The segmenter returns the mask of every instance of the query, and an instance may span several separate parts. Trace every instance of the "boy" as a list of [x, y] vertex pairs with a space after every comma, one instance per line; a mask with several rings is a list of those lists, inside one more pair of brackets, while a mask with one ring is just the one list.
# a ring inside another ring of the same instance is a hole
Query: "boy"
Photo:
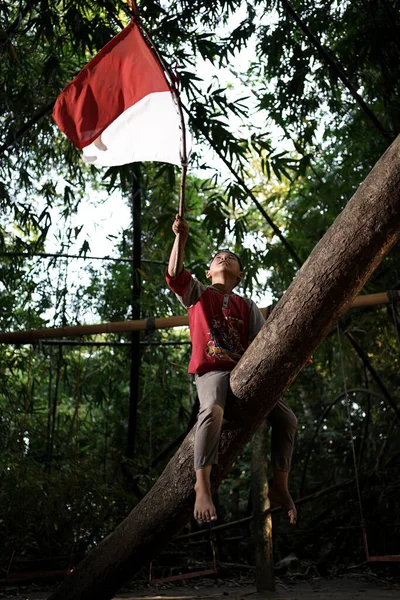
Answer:
[[[194, 373], [200, 404], [194, 447], [194, 465], [196, 476], [194, 518], [207, 522], [218, 519], [212, 498], [210, 480], [212, 465], [217, 463], [218, 446], [226, 399], [230, 390], [229, 383], [230, 373], [264, 323], [264, 318], [254, 302], [236, 294], [232, 291], [244, 276], [240, 259], [230, 251], [219, 251], [212, 260], [206, 276], [211, 279], [212, 285], [208, 287], [193, 278], [183, 267], [183, 249], [178, 266], [175, 265], [178, 247], [178, 234], [181, 234], [182, 250], [186, 243], [189, 231], [187, 222], [177, 215], [172, 228], [176, 236], [169, 263], [166, 278], [168, 285], [189, 312], [190, 332], [192, 343], [192, 353], [188, 372]], [[297, 512], [288, 488], [288, 479], [297, 420], [290, 408], [281, 399], [267, 417], [272, 427], [272, 452], [273, 484], [269, 493], [270, 501], [279, 504], [287, 511], [291, 524], [296, 524]]]

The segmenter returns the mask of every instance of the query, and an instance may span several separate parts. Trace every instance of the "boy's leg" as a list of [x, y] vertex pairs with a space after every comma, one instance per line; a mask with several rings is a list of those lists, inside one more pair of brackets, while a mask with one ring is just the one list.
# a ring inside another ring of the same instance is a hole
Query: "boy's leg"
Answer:
[[273, 482], [269, 494], [270, 501], [280, 505], [287, 511], [291, 524], [295, 524], [297, 520], [297, 511], [288, 487], [288, 479], [291, 466], [291, 461], [294, 441], [297, 424], [297, 418], [285, 402], [280, 399], [268, 416], [267, 419], [271, 426], [271, 458], [273, 473]]
[[195, 435], [194, 452], [194, 466], [196, 474], [196, 498], [194, 510], [195, 519], [209, 522], [217, 518], [216, 511], [212, 499], [210, 480], [212, 465], [218, 463], [218, 446], [226, 399], [228, 393], [230, 372], [222, 371], [212, 371], [201, 375], [196, 375], [196, 385], [199, 397], [200, 407]]

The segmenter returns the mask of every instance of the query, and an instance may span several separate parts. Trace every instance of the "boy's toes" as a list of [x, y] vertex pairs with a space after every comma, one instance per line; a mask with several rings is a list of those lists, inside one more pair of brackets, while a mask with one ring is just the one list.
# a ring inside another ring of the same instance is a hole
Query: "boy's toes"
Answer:
[[194, 510], [195, 519], [210, 523], [212, 520], [216, 520], [217, 516], [215, 507], [212, 501], [211, 495], [207, 493], [205, 494], [201, 494], [197, 493], [196, 498]]

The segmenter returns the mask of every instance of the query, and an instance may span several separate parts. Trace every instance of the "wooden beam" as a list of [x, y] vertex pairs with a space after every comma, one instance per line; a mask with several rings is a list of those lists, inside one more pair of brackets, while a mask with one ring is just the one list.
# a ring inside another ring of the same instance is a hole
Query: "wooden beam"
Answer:
[[[148, 329], [149, 325], [147, 319], [141, 319], [118, 322], [112, 322], [100, 324], [71, 326], [56, 328], [48, 328], [42, 329], [0, 333], [0, 343], [11, 344], [26, 344], [45, 339], [52, 339], [62, 337], [78, 337], [86, 335], [93, 335], [109, 333], [123, 333], [135, 331], [142, 331]], [[387, 292], [368, 295], [361, 295], [356, 297], [351, 304], [349, 308], [358, 308], [391, 303]], [[189, 326], [189, 317], [187, 315], [183, 316], [154, 318], [154, 329], [165, 329], [185, 326]], [[267, 308], [260, 308], [261, 312], [266, 315]], [[396, 291], [397, 294], [400, 299], [400, 291]]]

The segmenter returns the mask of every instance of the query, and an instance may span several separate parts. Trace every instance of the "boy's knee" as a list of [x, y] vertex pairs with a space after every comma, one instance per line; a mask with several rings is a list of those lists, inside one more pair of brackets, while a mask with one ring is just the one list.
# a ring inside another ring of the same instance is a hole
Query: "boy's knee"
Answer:
[[199, 420], [205, 421], [217, 421], [222, 420], [224, 412], [223, 408], [217, 404], [213, 404], [202, 408], [199, 412]]

